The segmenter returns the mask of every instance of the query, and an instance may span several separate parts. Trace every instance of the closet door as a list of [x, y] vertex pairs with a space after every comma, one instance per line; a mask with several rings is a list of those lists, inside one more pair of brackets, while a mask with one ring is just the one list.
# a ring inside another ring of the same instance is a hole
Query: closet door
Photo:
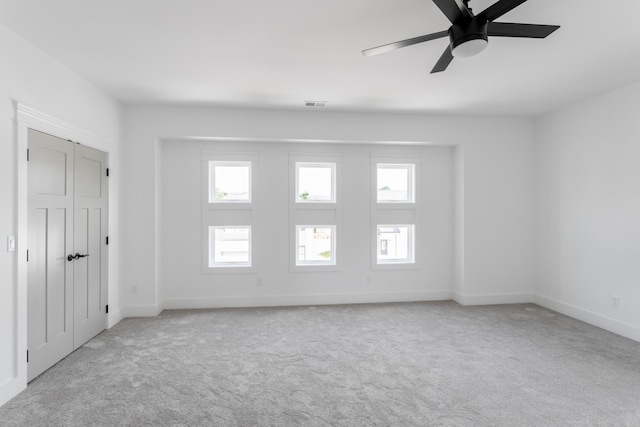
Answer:
[[74, 251], [81, 256], [73, 261], [74, 274], [74, 349], [79, 347], [106, 328], [107, 280], [107, 253], [105, 240], [107, 227], [107, 157], [106, 153], [80, 145], [75, 145], [75, 154]]
[[73, 350], [73, 263], [66, 259], [72, 250], [73, 236], [73, 226], [74, 144], [69, 142], [37, 131], [29, 130], [28, 141], [29, 152], [28, 175], [28, 268], [27, 272], [28, 338], [28, 382], [68, 354]]
[[106, 328], [107, 284], [107, 252], [106, 248], [108, 195], [106, 171], [108, 154], [33, 130], [29, 130], [28, 141], [29, 153], [28, 176], [28, 298], [28, 349], [29, 359], [27, 376], [30, 381]]

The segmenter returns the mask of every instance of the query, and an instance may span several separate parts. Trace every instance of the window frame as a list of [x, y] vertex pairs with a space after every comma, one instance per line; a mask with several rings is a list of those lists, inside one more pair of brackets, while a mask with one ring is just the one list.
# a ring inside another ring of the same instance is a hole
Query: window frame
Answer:
[[[415, 204], [415, 177], [416, 163], [376, 163], [375, 184], [375, 200], [377, 204]], [[380, 169], [396, 169], [400, 170], [402, 169], [407, 170], [407, 199], [403, 200], [380, 200], [378, 197], [379, 187], [380, 183], [378, 181]]]
[[[201, 191], [202, 211], [201, 244], [201, 266], [203, 274], [223, 274], [256, 273], [260, 260], [256, 258], [255, 249], [255, 243], [262, 233], [255, 220], [258, 211], [255, 200], [256, 179], [258, 175], [258, 154], [253, 152], [208, 151], [201, 151], [202, 159], [202, 168], [201, 177], [202, 187]], [[210, 262], [213, 258], [209, 227], [229, 228], [234, 227], [240, 228], [249, 227], [250, 231], [249, 251], [250, 255], [249, 265], [238, 265], [233, 263], [211, 266]], [[213, 171], [210, 164], [231, 165], [249, 165], [249, 200], [223, 200], [211, 201], [211, 175]]]
[[[227, 267], [236, 268], [248, 268], [252, 267], [252, 227], [249, 225], [211, 225], [209, 228], [209, 257], [208, 268], [223, 268]], [[230, 228], [239, 229], [248, 229], [248, 259], [246, 262], [242, 261], [238, 262], [215, 262], [215, 231], [217, 229], [232, 229]]]
[[[415, 247], [416, 249], [416, 228], [415, 224], [375, 224], [376, 234], [376, 263], [378, 266], [403, 265], [414, 265], [416, 258]], [[408, 257], [403, 259], [382, 259], [379, 257], [380, 253], [380, 245], [381, 241], [379, 237], [379, 230], [384, 227], [385, 228], [408, 228], [408, 240], [407, 245]]]
[[[208, 203], [213, 204], [233, 204], [237, 203], [248, 204], [252, 204], [252, 177], [253, 161], [210, 160], [208, 162], [209, 175], [208, 184]], [[248, 167], [248, 178], [247, 199], [216, 199], [214, 195], [213, 199], [212, 197], [215, 193], [215, 168], [218, 166], [225, 166], [229, 167], [236, 166], [241, 166]]]
[[[294, 187], [294, 203], [299, 204], [336, 204], [337, 202], [336, 186], [337, 176], [336, 172], [337, 166], [336, 162], [306, 161], [296, 161], [294, 166], [295, 170]], [[300, 167], [314, 168], [326, 168], [330, 169], [331, 177], [331, 181], [330, 185], [331, 189], [331, 198], [328, 200], [308, 200], [300, 198], [300, 190], [299, 186], [300, 182]]]
[[[338, 152], [314, 152], [316, 153], [289, 151], [289, 215], [288, 219], [289, 225], [289, 269], [290, 273], [315, 272], [332, 272], [341, 270], [342, 238], [337, 234], [342, 232], [342, 154]], [[316, 263], [308, 265], [297, 265], [298, 254], [297, 225], [315, 224], [319, 227], [329, 226], [333, 227], [332, 244], [333, 264], [321, 263]], [[333, 201], [306, 201], [298, 202], [298, 165], [332, 165], [332, 181]]]
[[[315, 267], [332, 267], [336, 266], [337, 254], [337, 229], [336, 225], [326, 224], [321, 225], [315, 224], [314, 225], [298, 224], [294, 228], [296, 254], [294, 264], [296, 268]], [[319, 260], [305, 261], [301, 262], [298, 258], [300, 245], [299, 234], [299, 230], [302, 228], [327, 228], [331, 229], [331, 242], [330, 244], [331, 258], [326, 261]]]
[[[422, 154], [408, 152], [402, 153], [371, 152], [370, 156], [371, 168], [371, 219], [370, 228], [371, 232], [370, 257], [371, 270], [413, 270], [421, 268], [421, 240], [423, 213], [423, 201], [421, 195], [423, 188], [420, 184], [420, 176], [422, 164]], [[378, 189], [378, 165], [388, 166], [405, 165], [412, 165], [411, 177], [407, 177], [411, 186], [412, 201], [378, 201], [377, 197]], [[398, 261], [378, 260], [378, 253], [379, 248], [378, 233], [379, 226], [408, 226], [412, 227], [411, 242], [412, 257]]]

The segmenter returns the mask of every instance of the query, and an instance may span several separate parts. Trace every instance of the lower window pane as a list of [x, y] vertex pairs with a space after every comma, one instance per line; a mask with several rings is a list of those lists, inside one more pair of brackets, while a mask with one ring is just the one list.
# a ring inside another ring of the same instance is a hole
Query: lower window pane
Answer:
[[239, 266], [251, 266], [251, 242], [250, 238], [251, 232], [251, 228], [247, 226], [210, 226], [210, 267]]
[[377, 225], [377, 264], [404, 263], [414, 263], [414, 225]]
[[334, 242], [335, 226], [296, 226], [296, 233], [297, 252], [296, 261], [296, 265], [315, 265], [322, 264], [335, 265], [335, 247]]

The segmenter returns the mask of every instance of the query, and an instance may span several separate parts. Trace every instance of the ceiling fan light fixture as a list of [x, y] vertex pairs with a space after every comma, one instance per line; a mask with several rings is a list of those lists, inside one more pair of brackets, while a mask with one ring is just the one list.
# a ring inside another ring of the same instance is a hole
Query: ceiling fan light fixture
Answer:
[[454, 57], [461, 58], [470, 57], [478, 54], [484, 50], [488, 45], [488, 41], [482, 38], [478, 38], [465, 41], [452, 48], [452, 54]]
[[456, 57], [468, 57], [476, 55], [483, 51], [488, 46], [488, 27], [486, 19], [476, 17], [463, 24], [454, 24], [449, 30], [449, 36], [452, 56]]

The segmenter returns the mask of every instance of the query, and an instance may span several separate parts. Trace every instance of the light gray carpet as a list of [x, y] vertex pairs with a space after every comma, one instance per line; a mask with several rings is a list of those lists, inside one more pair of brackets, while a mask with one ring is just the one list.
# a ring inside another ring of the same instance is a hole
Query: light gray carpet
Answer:
[[534, 305], [463, 307], [451, 302], [277, 308], [167, 311], [157, 318], [126, 319], [111, 330], [102, 333], [31, 383], [28, 389], [0, 409], [1, 426], [104, 425], [165, 426], [262, 426], [426, 426], [430, 425], [473, 426], [640, 426], [640, 344]]

